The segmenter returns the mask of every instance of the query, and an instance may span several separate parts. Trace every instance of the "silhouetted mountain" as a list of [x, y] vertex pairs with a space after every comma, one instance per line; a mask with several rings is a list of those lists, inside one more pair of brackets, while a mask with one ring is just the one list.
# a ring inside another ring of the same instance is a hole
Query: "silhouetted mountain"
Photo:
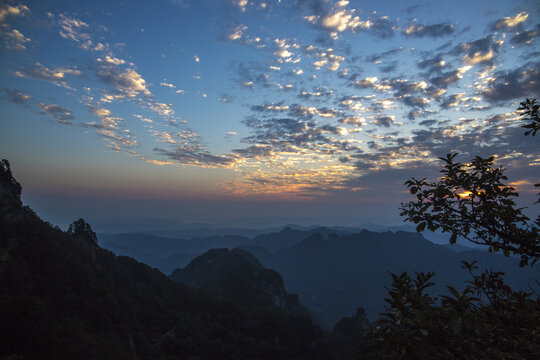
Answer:
[[0, 358], [37, 359], [325, 359], [331, 358], [327, 336], [306, 317], [294, 315], [272, 308], [248, 308], [172, 281], [160, 272], [128, 257], [118, 256], [97, 246], [92, 229], [81, 218], [72, 232], [64, 232], [39, 219], [31, 209], [20, 205], [20, 185], [12, 178], [8, 162], [3, 162], [0, 168]]
[[292, 312], [300, 312], [301, 310], [297, 295], [286, 293], [281, 275], [275, 271], [263, 267], [255, 257], [246, 251], [239, 249], [213, 249], [192, 260], [186, 268], [174, 270], [170, 276], [174, 281], [183, 283], [188, 286], [203, 289], [221, 297], [230, 299], [246, 307], [273, 307], [282, 309]]
[[434, 294], [446, 293], [446, 284], [460, 289], [470, 277], [460, 267], [462, 260], [471, 261], [477, 259], [481, 267], [492, 268], [506, 273], [505, 279], [513, 288], [526, 290], [535, 273], [529, 268], [519, 268], [516, 259], [479, 251], [464, 251], [459, 253], [444, 246], [434, 244], [426, 240], [419, 233], [397, 232], [376, 233], [365, 230], [357, 234], [349, 235], [330, 235], [326, 239], [320, 235], [312, 235], [293, 247], [282, 249], [274, 254], [255, 246], [242, 247], [256, 256], [264, 266], [274, 269], [282, 275], [288, 290], [298, 294], [301, 302], [318, 315], [329, 329], [340, 319], [353, 313], [360, 306], [365, 309], [368, 317], [373, 320], [384, 310], [384, 297], [388, 295], [385, 286], [390, 285], [389, 271], [396, 273], [420, 271], [434, 271], [436, 285], [433, 289]]
[[346, 230], [336, 230], [332, 228], [320, 227], [311, 227], [306, 230], [299, 230], [288, 226], [277, 232], [258, 235], [251, 239], [246, 237], [234, 235], [216, 235], [199, 238], [186, 239], [167, 237], [143, 233], [99, 234], [100, 245], [118, 255], [123, 255], [132, 257], [151, 266], [159, 269], [166, 274], [177, 268], [183, 268], [195, 257], [209, 250], [217, 248], [224, 248], [231, 249], [242, 246], [258, 246], [270, 251], [277, 251], [283, 248], [293, 246], [313, 234], [321, 234], [325, 236], [333, 233], [348, 234]]

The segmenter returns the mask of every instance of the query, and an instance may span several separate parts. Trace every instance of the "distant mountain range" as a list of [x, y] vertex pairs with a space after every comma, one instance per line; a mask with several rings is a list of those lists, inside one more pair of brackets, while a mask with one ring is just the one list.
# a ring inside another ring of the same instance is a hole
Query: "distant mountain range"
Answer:
[[269, 251], [274, 251], [293, 246], [312, 234], [320, 234], [327, 235], [333, 233], [347, 234], [347, 231], [323, 227], [312, 228], [308, 230], [300, 230], [286, 227], [280, 231], [267, 234], [261, 234], [252, 238], [236, 235], [215, 235], [204, 237], [187, 239], [159, 236], [141, 233], [99, 234], [100, 245], [120, 255], [130, 256], [159, 269], [167, 274], [177, 268], [186, 266], [191, 259], [209, 250], [217, 248], [226, 248], [230, 249], [244, 245], [259, 246]]
[[424, 239], [421, 234], [406, 232], [390, 232], [378, 233], [365, 230], [357, 234], [324, 236], [317, 234], [310, 235], [296, 245], [273, 253], [261, 247], [251, 246], [241, 247], [256, 256], [264, 266], [276, 270], [283, 276], [287, 289], [298, 294], [302, 303], [315, 312], [327, 327], [332, 327], [341, 317], [353, 315], [359, 306], [365, 309], [369, 319], [374, 321], [384, 309], [384, 299], [387, 294], [385, 287], [390, 285], [391, 279], [388, 272], [399, 273], [406, 271], [410, 273], [434, 271], [436, 285], [431, 292], [435, 294], [446, 293], [446, 284], [461, 289], [469, 278], [466, 272], [460, 268], [461, 262], [478, 260], [480, 268], [492, 268], [506, 273], [505, 279], [509, 285], [516, 289], [529, 290], [528, 285], [538, 278], [538, 272], [529, 268], [520, 268], [517, 259], [489, 253], [484, 251], [453, 251], [447, 246], [436, 245]]
[[[119, 254], [132, 256], [167, 273], [187, 266], [190, 260], [214, 248], [241, 248], [253, 254], [263, 266], [278, 271], [283, 277], [287, 291], [298, 294], [301, 302], [311, 310], [326, 328], [331, 328], [340, 318], [354, 314], [358, 307], [364, 307], [369, 319], [374, 320], [384, 309], [385, 286], [390, 284], [389, 272], [435, 271], [437, 285], [433, 290], [435, 294], [444, 293], [448, 284], [460, 289], [467, 279], [467, 275], [460, 267], [462, 260], [479, 260], [481, 266], [504, 271], [509, 284], [517, 288], [527, 290], [532, 278], [536, 275], [529, 269], [520, 269], [515, 259], [476, 250], [467, 246], [456, 244], [437, 245], [415, 232], [396, 231], [376, 232], [343, 227], [312, 227], [303, 230], [288, 226], [277, 232], [258, 235], [252, 238], [234, 235], [213, 236], [189, 239], [179, 239], [143, 234], [101, 234], [101, 245]], [[381, 228], [373, 224], [374, 229]]]

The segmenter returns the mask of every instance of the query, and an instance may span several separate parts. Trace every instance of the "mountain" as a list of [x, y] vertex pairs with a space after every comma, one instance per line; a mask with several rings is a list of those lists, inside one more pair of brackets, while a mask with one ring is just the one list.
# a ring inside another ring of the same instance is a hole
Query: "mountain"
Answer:
[[12, 176], [8, 161], [3, 161], [0, 170], [0, 358], [21, 359], [289, 359], [333, 359], [328, 336], [308, 318], [282, 311], [276, 308], [248, 307], [174, 282], [159, 271], [128, 257], [118, 256], [98, 246], [96, 236], [89, 225], [80, 219], [66, 232], [43, 221], [29, 207], [23, 207], [20, 200], [21, 188]]
[[195, 257], [207, 251], [217, 248], [226, 248], [231, 249], [242, 246], [259, 246], [269, 251], [274, 252], [286, 247], [291, 247], [313, 234], [322, 234], [326, 236], [333, 233], [348, 234], [350, 231], [324, 227], [310, 227], [303, 230], [287, 226], [279, 231], [263, 234], [259, 234], [251, 238], [235, 235], [214, 235], [205, 237], [186, 239], [155, 235], [144, 233], [125, 233], [111, 234], [105, 233], [99, 234], [99, 242], [101, 246], [119, 255], [130, 256], [153, 267], [157, 268], [166, 274], [177, 268], [183, 268]]
[[384, 298], [388, 295], [385, 287], [390, 285], [391, 278], [388, 272], [400, 273], [406, 271], [410, 273], [434, 271], [436, 275], [434, 280], [437, 285], [432, 289], [435, 294], [447, 293], [446, 284], [461, 289], [469, 278], [466, 272], [461, 269], [461, 261], [479, 260], [480, 268], [492, 268], [506, 273], [505, 279], [512, 288], [517, 289], [529, 290], [528, 286], [538, 275], [530, 268], [520, 268], [516, 259], [479, 251], [467, 251], [457, 252], [447, 247], [434, 244], [417, 233], [401, 232], [391, 232], [377, 233], [365, 230], [359, 233], [348, 235], [330, 235], [326, 238], [318, 234], [312, 235], [296, 245], [273, 253], [256, 246], [242, 246], [258, 258], [262, 265], [277, 270], [283, 277], [287, 290], [297, 293], [301, 301], [330, 328], [340, 319], [355, 313], [358, 307], [364, 308], [370, 320], [375, 320], [384, 309]]
[[191, 261], [189, 265], [183, 269], [177, 269], [169, 276], [173, 280], [195, 288], [203, 289], [218, 296], [230, 299], [246, 307], [254, 307], [277, 308], [292, 312], [300, 312], [301, 308], [296, 295], [286, 293], [281, 275], [275, 271], [263, 267], [255, 257], [246, 251], [239, 249], [213, 249]]

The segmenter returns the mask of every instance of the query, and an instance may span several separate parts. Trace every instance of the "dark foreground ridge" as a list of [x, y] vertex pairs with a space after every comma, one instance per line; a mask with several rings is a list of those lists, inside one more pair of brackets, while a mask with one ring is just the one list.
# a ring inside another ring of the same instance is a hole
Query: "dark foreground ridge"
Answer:
[[21, 187], [13, 177], [8, 162], [3, 160], [0, 172], [0, 359], [269, 359], [331, 359], [330, 338], [307, 317], [293, 314], [275, 307], [247, 307], [174, 282], [159, 271], [125, 256], [117, 256], [95, 244], [95, 235], [83, 220], [79, 220], [66, 232], [43, 221], [28, 207], [23, 207], [20, 199]]

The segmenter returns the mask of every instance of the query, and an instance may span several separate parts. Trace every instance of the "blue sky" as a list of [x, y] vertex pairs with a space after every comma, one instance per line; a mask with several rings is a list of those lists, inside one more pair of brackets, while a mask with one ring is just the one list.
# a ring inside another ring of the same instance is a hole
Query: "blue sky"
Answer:
[[463, 162], [476, 155], [493, 156], [508, 169], [509, 180], [521, 192], [524, 206], [532, 203], [540, 165], [538, 147], [531, 138], [524, 138], [517, 107], [524, 98], [539, 96], [539, 4], [534, 1], [490, 1], [420, 2], [293, 0], [289, 1], [209, 0], [166, 0], [158, 1], [7, 1], [0, 4], [0, 92], [1, 156], [9, 159], [24, 190], [25, 200], [46, 218], [63, 224], [80, 215], [95, 221], [131, 218], [167, 218], [188, 221], [219, 221], [239, 225], [253, 221], [352, 224], [368, 221], [398, 223], [399, 203], [410, 199], [402, 183], [410, 177], [435, 177], [440, 164], [436, 158], [450, 152], [461, 152]]

